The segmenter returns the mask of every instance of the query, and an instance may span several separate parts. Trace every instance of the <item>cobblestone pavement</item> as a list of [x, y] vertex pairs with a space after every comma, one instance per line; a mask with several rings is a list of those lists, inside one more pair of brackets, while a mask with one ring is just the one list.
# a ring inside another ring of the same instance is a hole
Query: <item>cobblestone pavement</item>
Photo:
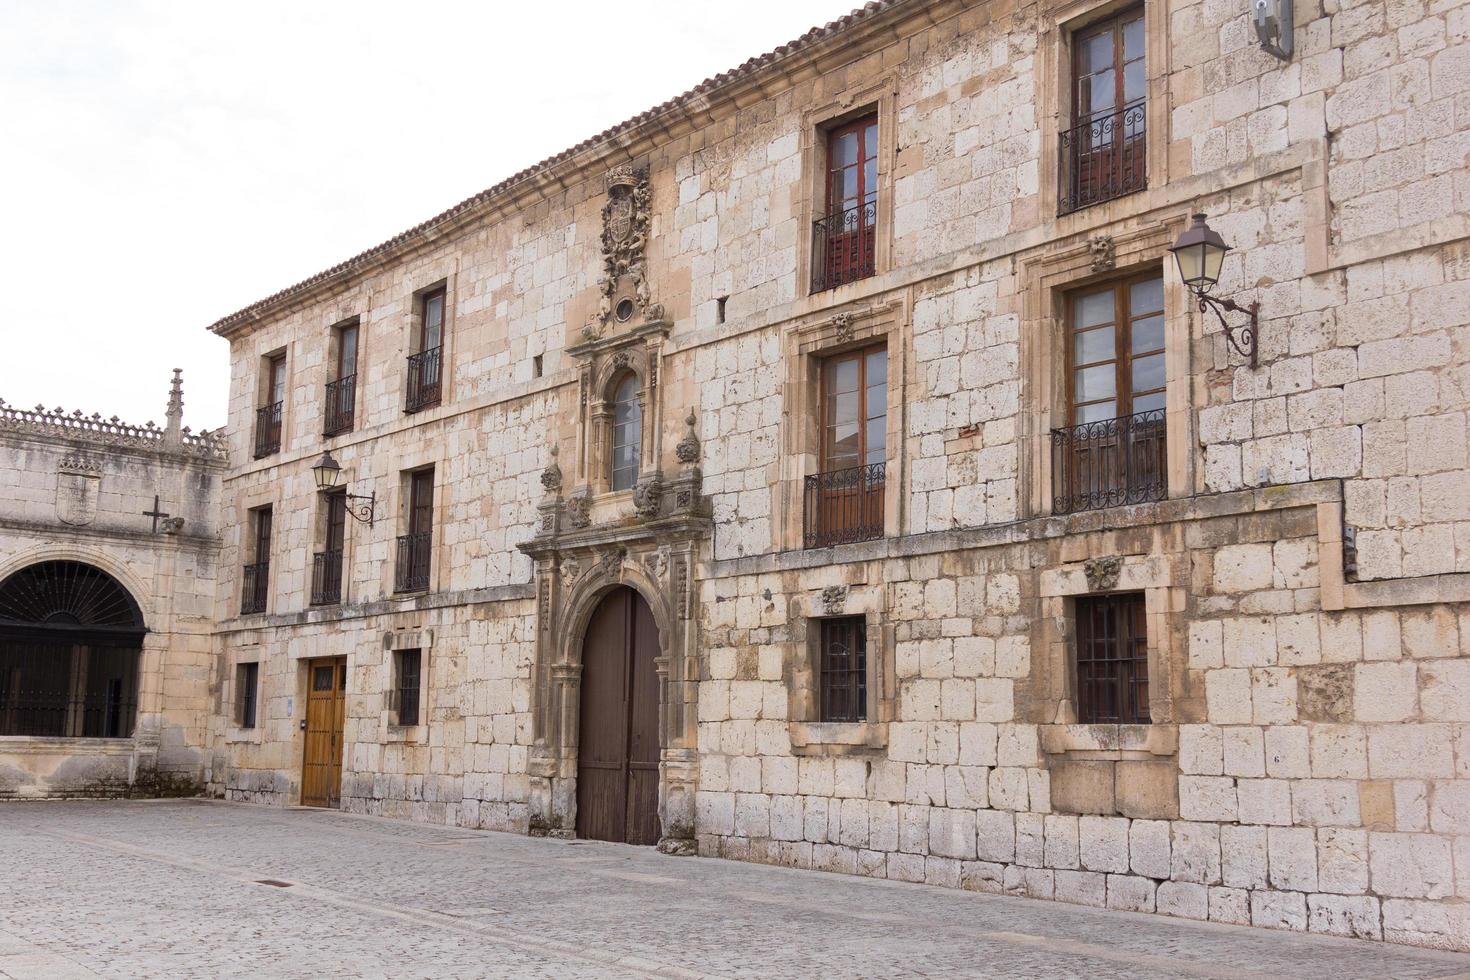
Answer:
[[12, 977], [318, 977], [860, 976], [1127, 977], [1404, 977], [1470, 978], [1470, 956], [1193, 922], [883, 881], [704, 859], [664, 857], [649, 849], [589, 842], [560, 842], [308, 810], [278, 810], [204, 801], [0, 804], [0, 975]]

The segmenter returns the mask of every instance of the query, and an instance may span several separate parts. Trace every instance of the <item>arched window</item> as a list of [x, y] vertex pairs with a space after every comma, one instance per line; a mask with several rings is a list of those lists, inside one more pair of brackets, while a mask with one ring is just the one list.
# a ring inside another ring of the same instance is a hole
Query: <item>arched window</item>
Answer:
[[141, 612], [133, 597], [110, 575], [90, 565], [71, 561], [46, 561], [22, 569], [0, 582], [0, 735], [104, 737], [130, 737], [136, 711], [138, 661], [145, 630]]
[[641, 462], [641, 408], [638, 397], [638, 377], [630, 372], [616, 386], [612, 408], [611, 463], [610, 481], [612, 490], [617, 491], [631, 488], [636, 482]]

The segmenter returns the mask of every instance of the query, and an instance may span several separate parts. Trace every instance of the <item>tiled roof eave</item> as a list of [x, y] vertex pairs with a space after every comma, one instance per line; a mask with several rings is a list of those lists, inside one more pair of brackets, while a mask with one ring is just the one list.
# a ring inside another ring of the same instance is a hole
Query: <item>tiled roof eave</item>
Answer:
[[887, 40], [902, 35], [898, 25], [914, 16], [930, 24], [977, 0], [876, 0], [726, 73], [713, 76], [681, 95], [633, 117], [513, 175], [413, 227], [338, 264], [218, 320], [207, 329], [226, 339], [323, 291], [427, 247], [467, 225], [494, 215], [510, 215], [536, 199], [544, 199], [586, 180], [588, 169], [601, 168], [637, 157], [687, 131], [709, 125], [723, 115], [768, 98], [774, 93], [852, 59], [852, 43], [869, 37]]

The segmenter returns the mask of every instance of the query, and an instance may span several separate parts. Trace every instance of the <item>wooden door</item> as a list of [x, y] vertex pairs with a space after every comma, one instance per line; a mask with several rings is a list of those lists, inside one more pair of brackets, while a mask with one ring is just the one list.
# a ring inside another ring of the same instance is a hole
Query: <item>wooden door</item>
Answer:
[[308, 692], [306, 708], [306, 730], [301, 803], [306, 806], [334, 807], [339, 804], [345, 708], [346, 658], [312, 660], [308, 664]]
[[659, 728], [659, 688], [655, 664], [658, 648], [657, 630], [649, 606], [633, 589], [617, 588], [603, 599], [590, 619], [584, 639], [579, 746], [577, 833], [579, 837], [649, 845], [656, 844], [661, 833], [657, 813], [660, 751]]

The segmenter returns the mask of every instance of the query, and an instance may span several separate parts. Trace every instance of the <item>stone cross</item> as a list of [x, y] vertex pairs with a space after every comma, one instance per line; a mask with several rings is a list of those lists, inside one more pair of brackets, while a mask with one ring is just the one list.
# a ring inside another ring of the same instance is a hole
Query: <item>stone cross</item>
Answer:
[[152, 531], [155, 535], [158, 531], [158, 521], [162, 518], [169, 518], [169, 514], [159, 510], [160, 500], [159, 495], [155, 494], [152, 510], [142, 512], [142, 516], [147, 516], [151, 517], [153, 522]]

